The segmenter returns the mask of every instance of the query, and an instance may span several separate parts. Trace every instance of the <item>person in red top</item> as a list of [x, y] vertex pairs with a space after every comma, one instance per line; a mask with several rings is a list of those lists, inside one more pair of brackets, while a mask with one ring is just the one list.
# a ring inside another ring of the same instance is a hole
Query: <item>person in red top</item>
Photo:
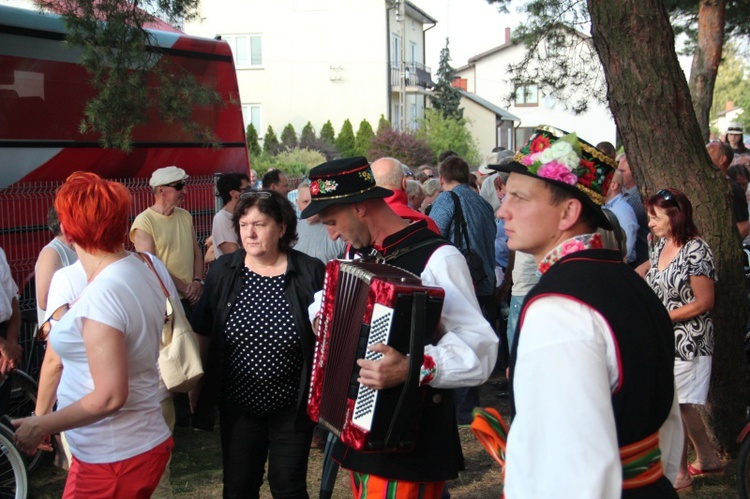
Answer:
[[377, 160], [371, 164], [371, 168], [376, 181], [376, 185], [393, 191], [393, 195], [384, 199], [391, 209], [402, 218], [412, 221], [426, 220], [429, 229], [438, 234], [442, 234], [434, 220], [423, 214], [409, 207], [406, 191], [406, 179], [403, 166], [401, 162], [394, 158], [385, 157]]

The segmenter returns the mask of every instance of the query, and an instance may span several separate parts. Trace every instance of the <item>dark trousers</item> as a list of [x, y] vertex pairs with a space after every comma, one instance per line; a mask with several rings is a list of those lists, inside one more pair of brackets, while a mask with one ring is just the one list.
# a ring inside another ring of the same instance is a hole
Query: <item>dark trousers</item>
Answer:
[[258, 498], [260, 488], [263, 482], [265, 463], [268, 458], [268, 481], [273, 498], [308, 499], [306, 484], [308, 458], [314, 426], [311, 424], [303, 429], [296, 429], [297, 409], [293, 407], [272, 413], [266, 416], [253, 416], [244, 409], [228, 401], [222, 401], [220, 409], [221, 441], [222, 445], [224, 498]]

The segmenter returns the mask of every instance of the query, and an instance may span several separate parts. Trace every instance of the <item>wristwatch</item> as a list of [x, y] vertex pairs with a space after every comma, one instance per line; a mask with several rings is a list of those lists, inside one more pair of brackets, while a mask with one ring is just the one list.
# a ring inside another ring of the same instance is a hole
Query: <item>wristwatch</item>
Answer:
[[192, 280], [198, 282], [203, 286], [205, 285], [205, 281], [202, 279], [197, 277]]

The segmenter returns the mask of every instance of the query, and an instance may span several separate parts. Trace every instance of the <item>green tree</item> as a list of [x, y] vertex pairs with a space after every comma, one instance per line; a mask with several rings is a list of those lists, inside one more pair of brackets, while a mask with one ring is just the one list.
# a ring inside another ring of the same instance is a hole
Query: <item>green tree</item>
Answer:
[[327, 143], [332, 145], [335, 144], [335, 134], [334, 129], [329, 119], [321, 129], [320, 135], [320, 139]]
[[385, 117], [383, 114], [381, 114], [379, 120], [377, 129], [376, 134], [379, 134], [384, 131], [392, 128], [390, 123]]
[[264, 153], [272, 156], [278, 154], [282, 148], [274, 131], [270, 124], [264, 137], [263, 151]]
[[441, 51], [439, 65], [437, 72], [438, 81], [435, 85], [431, 99], [432, 106], [440, 112], [443, 116], [458, 119], [463, 118], [463, 110], [460, 106], [461, 93], [458, 89], [452, 86], [456, 71], [450, 65], [450, 59], [449, 41], [447, 37], [445, 46]]
[[298, 141], [296, 133], [292, 124], [287, 124], [285, 128], [282, 130], [281, 139], [281, 143], [285, 148], [290, 149], [295, 149], [298, 145]]
[[[742, 108], [745, 112], [739, 115], [738, 120], [744, 124], [745, 131], [750, 129], [750, 65], [746, 64], [746, 59], [739, 54], [734, 44], [727, 44], [723, 52], [724, 56], [722, 62], [719, 67], [714, 92], [714, 97], [711, 112], [711, 120], [717, 118], [718, 114], [725, 110], [726, 102], [733, 101], [736, 108]], [[717, 130], [722, 134], [725, 130]]]
[[301, 133], [299, 146], [303, 149], [314, 149], [317, 140], [315, 130], [312, 125], [310, 121], [304, 126]]
[[479, 164], [481, 160], [477, 146], [467, 126], [467, 120], [463, 118], [458, 120], [451, 118], [447, 118], [434, 109], [426, 109], [425, 117], [416, 133], [416, 137], [425, 141], [429, 146], [433, 156], [431, 163], [436, 164], [439, 154], [447, 150], [453, 150], [471, 165]]
[[[81, 133], [98, 133], [103, 146], [129, 151], [132, 147], [132, 135], [134, 128], [149, 121], [149, 114], [155, 110], [166, 123], [180, 122], [183, 128], [200, 141], [215, 144], [218, 139], [209, 127], [202, 127], [192, 119], [192, 111], [199, 106], [220, 106], [222, 98], [214, 89], [202, 86], [191, 73], [177, 63], [161, 58], [156, 65], [160, 52], [152, 49], [154, 38], [144, 27], [158, 11], [164, 18], [190, 20], [197, 18], [198, 0], [165, 0], [153, 3], [133, 3], [116, 0], [72, 0], [65, 2], [50, 0], [39, 0], [39, 7], [61, 14], [68, 29], [66, 43], [82, 50], [81, 63], [90, 74], [95, 93], [86, 104], [80, 126]], [[149, 85], [150, 78], [159, 84]]]
[[369, 151], [372, 140], [375, 134], [372, 127], [366, 119], [363, 119], [356, 134], [355, 145], [355, 154], [357, 155], [366, 156]]
[[355, 140], [356, 141], [352, 125], [349, 119], [346, 119], [343, 124], [335, 143], [341, 157], [347, 157], [356, 156]]
[[248, 147], [249, 154], [252, 156], [258, 156], [261, 154], [262, 150], [259, 144], [258, 139], [259, 139], [257, 131], [252, 123], [247, 125], [246, 135], [246, 139]]

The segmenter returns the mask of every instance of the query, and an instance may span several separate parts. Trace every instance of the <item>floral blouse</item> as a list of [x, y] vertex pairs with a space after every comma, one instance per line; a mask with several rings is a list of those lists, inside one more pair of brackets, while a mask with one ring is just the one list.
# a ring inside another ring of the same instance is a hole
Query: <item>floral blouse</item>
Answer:
[[[717, 281], [712, 251], [705, 241], [699, 238], [693, 238], [681, 247], [678, 253], [664, 270], [658, 271], [658, 261], [666, 239], [662, 239], [652, 247], [649, 254], [651, 267], [646, 274], [646, 280], [669, 312], [695, 300], [689, 277], [703, 275]], [[705, 313], [680, 322], [673, 322], [675, 338], [675, 358], [688, 361], [698, 356], [711, 356], [714, 344], [713, 323], [710, 312]]]

